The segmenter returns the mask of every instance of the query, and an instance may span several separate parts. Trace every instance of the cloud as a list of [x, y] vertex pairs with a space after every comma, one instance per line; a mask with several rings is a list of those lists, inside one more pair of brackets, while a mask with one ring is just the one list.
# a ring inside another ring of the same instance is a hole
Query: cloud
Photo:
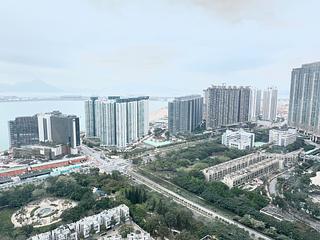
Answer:
[[274, 16], [274, 0], [270, 0], [266, 1], [262, 0], [261, 1], [257, 0], [177, 0], [180, 2], [184, 2], [190, 3], [203, 9], [209, 12], [213, 12], [217, 16], [221, 17], [229, 22], [236, 23], [246, 20], [253, 20], [264, 21], [271, 20]]
[[165, 46], [147, 45], [136, 45], [132, 46], [129, 46], [104, 52], [83, 54], [81, 58], [81, 61], [86, 64], [92, 64], [97, 67], [101, 67], [108, 70], [112, 71], [121, 72], [128, 71], [137, 72], [152, 71], [156, 71], [163, 68], [162, 67], [170, 65], [174, 61], [175, 53], [174, 49], [166, 48]]

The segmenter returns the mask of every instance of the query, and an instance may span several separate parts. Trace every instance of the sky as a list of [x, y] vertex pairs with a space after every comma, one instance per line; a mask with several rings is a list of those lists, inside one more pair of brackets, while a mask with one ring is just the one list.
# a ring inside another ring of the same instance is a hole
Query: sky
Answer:
[[320, 17], [320, 1], [316, 0], [148, 0], [32, 0], [25, 1], [17, 0], [1, 0], [0, 7], [0, 84], [27, 84], [34, 81], [40, 81], [52, 86], [55, 91], [68, 92], [87, 95], [129, 95], [174, 96], [201, 93], [206, 88], [213, 84], [242, 85], [263, 88], [270, 86], [277, 86], [282, 97], [289, 94], [291, 69], [305, 63], [320, 61], [320, 33], [319, 29]]

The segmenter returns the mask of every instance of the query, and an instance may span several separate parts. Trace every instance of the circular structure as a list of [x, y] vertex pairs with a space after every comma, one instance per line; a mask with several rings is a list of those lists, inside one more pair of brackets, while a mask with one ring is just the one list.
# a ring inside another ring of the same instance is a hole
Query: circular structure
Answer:
[[35, 216], [36, 215], [41, 218], [44, 218], [48, 216], [55, 211], [54, 210], [53, 208], [46, 207], [48, 208], [41, 208], [35, 212]]
[[27, 225], [33, 225], [33, 227], [41, 227], [50, 225], [57, 222], [61, 220], [60, 218], [62, 213], [66, 210], [74, 207], [78, 204], [74, 201], [63, 199], [48, 198], [29, 203], [28, 205], [22, 208], [16, 212], [12, 215], [11, 220], [15, 227], [21, 227]]

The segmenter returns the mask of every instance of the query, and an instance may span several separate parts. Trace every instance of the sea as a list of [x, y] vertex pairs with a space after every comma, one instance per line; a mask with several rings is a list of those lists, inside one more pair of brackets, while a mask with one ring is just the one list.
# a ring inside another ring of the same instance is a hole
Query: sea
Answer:
[[[17, 102], [0, 102], [0, 151], [7, 150], [9, 147], [9, 140], [8, 121], [13, 120], [17, 117], [22, 116], [30, 116], [39, 113], [52, 112], [50, 111], [58, 110], [64, 114], [77, 115], [80, 119], [80, 129], [85, 131], [85, 126], [84, 101], [19, 101]], [[149, 106], [149, 110], [150, 114], [151, 114], [167, 106], [167, 102], [163, 101], [150, 101]]]

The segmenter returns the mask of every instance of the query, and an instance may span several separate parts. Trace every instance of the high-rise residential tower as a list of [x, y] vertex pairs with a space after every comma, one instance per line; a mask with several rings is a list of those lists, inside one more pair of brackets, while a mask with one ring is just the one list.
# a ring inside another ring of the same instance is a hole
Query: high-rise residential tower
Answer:
[[98, 99], [98, 97], [91, 97], [89, 100], [85, 101], [85, 120], [86, 136], [89, 137], [94, 137], [97, 135], [96, 130], [96, 102]]
[[189, 95], [191, 96], [180, 97], [176, 98], [172, 101], [168, 103], [168, 122], [169, 132], [174, 135], [178, 133], [191, 133], [201, 124], [203, 115], [203, 97], [200, 95]]
[[109, 146], [115, 146], [120, 148], [124, 148], [129, 144], [133, 143], [140, 139], [148, 133], [149, 121], [149, 97], [125, 98], [111, 97], [106, 100], [97, 100], [95, 112], [96, 118], [96, 136], [100, 138], [102, 145]]
[[25, 117], [18, 117], [14, 119], [16, 120], [9, 121], [9, 131], [10, 143], [10, 147], [20, 147], [24, 145], [31, 145], [39, 143], [38, 121], [38, 120], [37, 116], [27, 116]]
[[290, 99], [288, 121], [289, 126], [294, 127], [308, 134], [313, 135], [313, 140], [317, 141], [320, 137], [320, 124], [319, 120], [320, 114], [320, 62], [314, 62], [316, 63], [303, 64], [301, 68], [296, 68], [292, 70], [291, 79]]
[[215, 128], [234, 124], [249, 121], [250, 92], [250, 87], [236, 87], [216, 86], [212, 86], [205, 90], [205, 116], [206, 120], [207, 128]]
[[252, 121], [256, 121], [260, 115], [261, 107], [261, 90], [257, 89], [251, 88], [250, 97], [250, 103], [249, 116], [249, 120]]
[[264, 90], [263, 95], [262, 114], [262, 118], [263, 120], [272, 121], [276, 120], [277, 114], [277, 104], [278, 92], [277, 88], [271, 87], [267, 88], [269, 89]]

